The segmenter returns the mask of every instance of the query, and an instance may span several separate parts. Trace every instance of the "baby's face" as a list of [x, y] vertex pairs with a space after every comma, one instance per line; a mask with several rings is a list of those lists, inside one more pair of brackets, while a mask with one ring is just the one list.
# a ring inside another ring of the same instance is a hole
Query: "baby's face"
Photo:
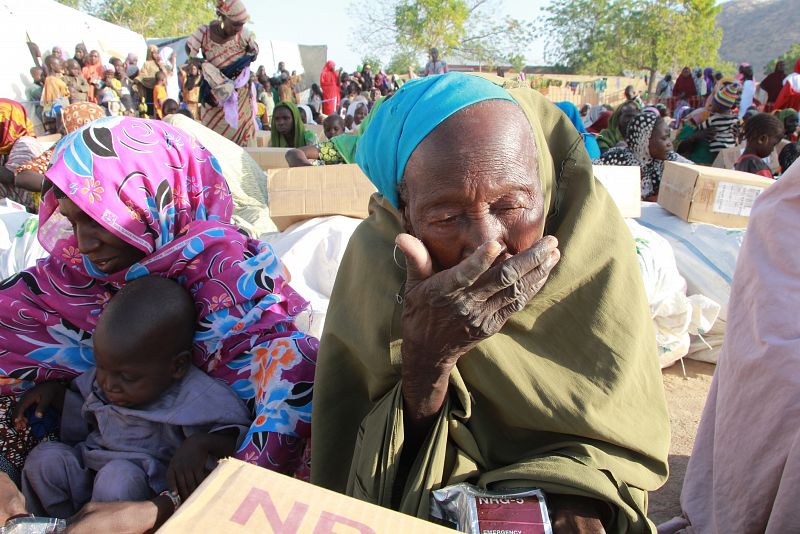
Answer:
[[112, 404], [129, 408], [133, 408], [146, 405], [158, 399], [182, 374], [176, 367], [175, 359], [166, 354], [127, 354], [113, 346], [105, 347], [95, 336], [94, 350], [97, 370], [96, 381], [108, 401]]

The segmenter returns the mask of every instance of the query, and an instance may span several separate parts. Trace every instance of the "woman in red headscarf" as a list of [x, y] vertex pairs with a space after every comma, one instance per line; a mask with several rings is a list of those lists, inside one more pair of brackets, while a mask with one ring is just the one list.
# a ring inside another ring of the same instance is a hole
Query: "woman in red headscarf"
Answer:
[[778, 110], [791, 108], [800, 111], [800, 59], [799, 57], [794, 66], [794, 72], [785, 78], [782, 89], [775, 102], [774, 110]]
[[329, 60], [325, 65], [320, 75], [320, 83], [323, 93], [322, 114], [329, 115], [335, 113], [340, 103], [340, 84], [339, 77], [335, 70], [335, 63]]

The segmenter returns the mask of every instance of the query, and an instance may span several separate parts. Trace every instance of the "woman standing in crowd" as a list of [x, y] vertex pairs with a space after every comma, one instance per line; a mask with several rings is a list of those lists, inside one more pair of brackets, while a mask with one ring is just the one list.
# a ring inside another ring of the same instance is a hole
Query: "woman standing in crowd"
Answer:
[[88, 56], [88, 60], [82, 70], [82, 74], [83, 76], [89, 84], [89, 101], [97, 103], [99, 94], [98, 84], [103, 80], [104, 74], [104, 69], [98, 50], [92, 50]]
[[323, 93], [322, 112], [325, 115], [330, 115], [336, 112], [341, 102], [340, 87], [341, 83], [338, 75], [335, 69], [335, 63], [332, 61], [327, 61], [320, 75], [320, 85]]
[[780, 92], [775, 103], [775, 110], [790, 108], [800, 111], [800, 58], [798, 58], [794, 66], [794, 72], [786, 77], [784, 81]]
[[623, 147], [612, 148], [593, 162], [597, 164], [604, 165], [640, 166], [642, 200], [656, 202], [664, 167], [664, 161], [676, 161], [686, 163], [692, 163], [688, 159], [684, 158], [673, 151], [669, 128], [663, 118], [659, 115], [650, 111], [645, 111], [633, 118], [627, 128], [626, 140], [627, 146]]
[[75, 46], [75, 51], [73, 59], [78, 62], [78, 63], [82, 69], [85, 66], [88, 58], [88, 51], [86, 46], [84, 43], [80, 43]]
[[[0, 288], [0, 330], [2, 379], [0, 389], [5, 407], [2, 444], [20, 463], [34, 438], [8, 431], [10, 405], [18, 395], [35, 383], [53, 380], [69, 380], [94, 365], [91, 337], [103, 306], [127, 282], [150, 274], [171, 278], [189, 290], [196, 304], [198, 327], [191, 359], [198, 368], [232, 387], [250, 409], [253, 422], [235, 457], [288, 475], [296, 471], [310, 430], [311, 397], [317, 341], [296, 330], [294, 319], [308, 304], [286, 283], [289, 276], [268, 245], [245, 237], [230, 221], [233, 207], [231, 196], [215, 157], [184, 132], [162, 122], [128, 118], [109, 118], [98, 120], [69, 136], [57, 147], [54, 166], [46, 173], [53, 186], [43, 197], [40, 218], [40, 238], [51, 255], [33, 268], [4, 281]], [[122, 522], [137, 521], [135, 532], [144, 532], [169, 516], [174, 507], [169, 497], [160, 497], [141, 503], [90, 503], [83, 519], [105, 522], [94, 531], [110, 532]], [[74, 231], [64, 234], [57, 215], [66, 217]], [[98, 510], [115, 511], [103, 517]]]
[[672, 94], [675, 102], [671, 109], [677, 109], [684, 106], [689, 106], [692, 98], [697, 96], [696, 86], [690, 69], [688, 66], [683, 68], [681, 72], [675, 81]]
[[150, 116], [155, 116], [155, 102], [153, 94], [157, 81], [156, 77], [159, 72], [163, 72], [163, 68], [157, 45], [148, 46], [147, 58], [139, 72], [136, 81], [140, 88], [140, 94], [147, 106], [147, 114]]
[[773, 72], [767, 75], [761, 82], [759, 86], [766, 94], [766, 104], [771, 107], [773, 106], [781, 91], [786, 74], [784, 61], [777, 61]]
[[198, 28], [189, 39], [186, 46], [189, 58], [198, 58], [201, 53], [204, 60], [200, 95], [202, 123], [206, 126], [241, 146], [246, 146], [256, 133], [256, 114], [257, 108], [250, 79], [250, 65], [256, 59], [259, 50], [253, 34], [244, 25], [250, 19], [242, 0], [218, 0], [217, 11], [219, 19]]
[[191, 115], [196, 120], [200, 120], [199, 109], [199, 96], [201, 81], [202, 81], [200, 71], [196, 61], [190, 61], [184, 70], [180, 70], [184, 77], [181, 91], [182, 99]]

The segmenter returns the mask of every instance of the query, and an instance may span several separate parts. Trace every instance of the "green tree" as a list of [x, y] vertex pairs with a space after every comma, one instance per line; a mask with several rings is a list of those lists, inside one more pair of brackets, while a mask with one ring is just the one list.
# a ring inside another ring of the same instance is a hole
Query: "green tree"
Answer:
[[362, 56], [361, 63], [362, 67], [365, 65], [369, 64], [373, 73], [377, 72], [382, 68], [383, 64], [382, 60], [377, 55], [373, 54], [367, 54]]
[[409, 69], [416, 72], [420, 69], [420, 65], [417, 54], [412, 52], [402, 52], [402, 51], [394, 54], [391, 59], [386, 68], [386, 72], [392, 74], [406, 74]]
[[210, 0], [58, 0], [62, 3], [80, 9], [92, 15], [107, 21], [130, 29], [147, 37], [167, 37], [189, 35], [200, 25], [215, 18], [215, 3]]
[[358, 27], [353, 28], [352, 43], [356, 49], [374, 50], [381, 55], [406, 59], [413, 54], [419, 59], [432, 47], [438, 48], [441, 56], [456, 54], [460, 57], [488, 63], [500, 61], [520, 49], [525, 48], [533, 36], [533, 23], [508, 17], [500, 18], [495, 15], [499, 11], [500, 0], [387, 0], [381, 3], [355, 3], [351, 7], [354, 13], [353, 19], [359, 21]]
[[525, 68], [526, 64], [526, 60], [524, 56], [520, 54], [511, 54], [507, 59], [508, 63], [512, 66], [512, 68], [518, 72], [521, 72]]
[[546, 59], [574, 68], [577, 72], [614, 75], [621, 74], [623, 70], [648, 71], [650, 80], [649, 92], [653, 91], [656, 80], [656, 73], [675, 70], [687, 65], [721, 65], [718, 49], [722, 39], [722, 31], [716, 25], [716, 17], [721, 9], [714, 0], [554, 0], [545, 16], [539, 20], [539, 33], [554, 45], [546, 47]]
[[787, 72], [791, 72], [797, 59], [800, 58], [800, 43], [795, 43], [783, 54], [777, 58], [769, 62], [764, 69], [764, 75], [768, 74], [774, 71], [775, 66], [778, 61], [784, 61]]

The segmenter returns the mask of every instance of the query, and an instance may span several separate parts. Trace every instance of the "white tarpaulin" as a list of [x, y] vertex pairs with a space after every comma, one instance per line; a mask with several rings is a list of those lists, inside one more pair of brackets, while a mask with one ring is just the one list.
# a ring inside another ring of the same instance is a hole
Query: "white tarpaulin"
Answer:
[[3, 29], [0, 33], [0, 48], [4, 53], [3, 69], [0, 69], [0, 97], [25, 101], [25, 88], [32, 82], [28, 71], [35, 66], [27, 45], [29, 40], [38, 45], [41, 53], [45, 54], [55, 46], [61, 47], [68, 56], [72, 57], [76, 44], [83, 42], [89, 50], [99, 50], [103, 63], [107, 63], [111, 57], [125, 58], [130, 51], [139, 55], [141, 65], [146, 53], [146, 43], [141, 35], [122, 27], [107, 22], [66, 6], [54, 0], [0, 0], [0, 18], [3, 22]]

